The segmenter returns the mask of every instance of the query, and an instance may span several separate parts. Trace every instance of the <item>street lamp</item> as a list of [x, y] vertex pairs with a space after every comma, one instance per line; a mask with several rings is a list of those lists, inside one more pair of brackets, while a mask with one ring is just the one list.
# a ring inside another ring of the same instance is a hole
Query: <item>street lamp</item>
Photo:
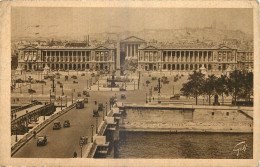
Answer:
[[107, 101], [106, 103], [106, 117], [107, 115]]
[[92, 123], [91, 127], [92, 129], [92, 133], [91, 142], [93, 142], [93, 131], [94, 125]]
[[61, 97], [61, 111], [62, 109], [62, 95]]
[[103, 106], [102, 111], [103, 109], [103, 122], [104, 120], [105, 112], [104, 114], [105, 111]]
[[96, 135], [98, 132], [98, 117], [96, 117]]
[[16, 136], [15, 141], [17, 142], [18, 141], [17, 134], [18, 129], [18, 125], [16, 125], [16, 130], [15, 128], [16, 134]]

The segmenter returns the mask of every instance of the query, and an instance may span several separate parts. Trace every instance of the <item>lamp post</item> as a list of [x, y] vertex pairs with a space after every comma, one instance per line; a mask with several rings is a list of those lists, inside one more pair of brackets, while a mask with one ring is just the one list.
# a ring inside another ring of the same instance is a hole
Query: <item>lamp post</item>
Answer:
[[146, 104], [147, 102], [147, 92], [146, 94]]
[[66, 97], [66, 108], [67, 106], [67, 95]]
[[17, 142], [18, 141], [17, 134], [18, 129], [18, 125], [16, 125], [16, 131], [15, 129], [16, 133], [16, 136], [15, 141]]
[[103, 112], [103, 120], [104, 122], [105, 111], [103, 106], [103, 110], [102, 108]]
[[73, 103], [73, 90], [72, 92], [72, 105]]
[[51, 89], [50, 91], [50, 104], [51, 102]]
[[96, 117], [96, 135], [98, 132], [98, 117]]
[[92, 133], [91, 142], [93, 142], [93, 131], [94, 125], [92, 123], [91, 127], [92, 129]]
[[61, 97], [61, 111], [62, 109], [62, 95]]
[[107, 101], [106, 103], [106, 117], [107, 115]]

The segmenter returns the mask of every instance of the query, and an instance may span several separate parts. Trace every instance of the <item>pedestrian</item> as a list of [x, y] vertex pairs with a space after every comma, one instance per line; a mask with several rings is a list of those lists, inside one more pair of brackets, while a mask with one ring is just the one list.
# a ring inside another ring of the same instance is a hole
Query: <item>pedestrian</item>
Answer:
[[15, 113], [15, 120], [17, 116]]
[[75, 152], [74, 151], [73, 158], [77, 158], [77, 153]]
[[33, 132], [34, 136], [34, 140], [36, 137], [36, 131]]
[[11, 119], [13, 119], [13, 113], [11, 116]]

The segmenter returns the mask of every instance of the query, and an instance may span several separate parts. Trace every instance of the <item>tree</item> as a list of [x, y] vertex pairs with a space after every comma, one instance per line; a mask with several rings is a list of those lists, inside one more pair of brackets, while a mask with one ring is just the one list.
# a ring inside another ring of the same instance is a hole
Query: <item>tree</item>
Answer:
[[231, 72], [229, 77], [227, 81], [227, 86], [229, 94], [233, 97], [231, 98], [234, 99], [234, 103], [236, 106], [237, 102], [237, 98], [239, 94], [240, 91], [243, 90], [243, 81], [244, 77], [242, 71], [236, 70], [232, 72]]
[[214, 74], [212, 75], [211, 75], [207, 78], [205, 79], [202, 87], [202, 92], [208, 96], [209, 98], [209, 106], [210, 104], [210, 100], [211, 96], [215, 95], [214, 94], [216, 85], [217, 78]]
[[182, 86], [181, 91], [186, 97], [191, 96], [196, 98], [196, 106], [197, 104], [197, 98], [201, 93], [202, 95], [202, 88], [205, 75], [201, 73], [201, 71], [198, 72], [194, 71], [193, 73], [189, 75], [188, 80], [188, 82], [183, 84], [183, 88]]
[[250, 98], [252, 94], [253, 96], [253, 73], [251, 72], [244, 71], [242, 72], [243, 78], [241, 78], [242, 86], [241, 91], [239, 91], [238, 96], [239, 98], [243, 98], [247, 101], [250, 102]]
[[226, 75], [220, 75], [222, 76], [218, 78], [216, 82], [215, 89], [217, 94], [222, 96], [222, 106], [224, 103], [224, 93], [227, 97], [228, 96], [228, 92], [227, 83], [228, 79]]

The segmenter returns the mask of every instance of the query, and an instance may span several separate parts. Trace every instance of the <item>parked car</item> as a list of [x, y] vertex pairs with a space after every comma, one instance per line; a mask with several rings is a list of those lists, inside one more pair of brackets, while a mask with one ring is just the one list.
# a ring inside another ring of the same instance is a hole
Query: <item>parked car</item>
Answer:
[[88, 103], [88, 98], [84, 98], [84, 103]]
[[61, 125], [60, 121], [56, 121], [55, 123], [54, 121], [53, 130], [60, 129], [61, 129]]
[[83, 74], [82, 72], [81, 76], [85, 76], [84, 72]]
[[84, 100], [78, 100], [76, 103], [76, 109], [80, 109], [84, 108]]
[[97, 110], [93, 110], [93, 117], [99, 117], [99, 114]]
[[82, 136], [81, 135], [80, 140], [83, 144], [87, 144], [88, 140], [88, 137], [86, 136]]
[[66, 74], [65, 79], [66, 82], [68, 80], [68, 76]]
[[77, 81], [73, 81], [74, 84], [78, 84], [78, 82]]
[[69, 120], [65, 120], [63, 126], [64, 127], [70, 127], [70, 121]]
[[90, 96], [89, 92], [85, 91], [84, 91], [81, 93], [87, 97], [91, 97]]
[[70, 77], [73, 79], [77, 79], [77, 76], [74, 75]]
[[28, 89], [28, 93], [36, 93], [36, 91], [32, 89]]
[[180, 95], [178, 94], [173, 95], [175, 96], [170, 97], [170, 100], [179, 100], [180, 99]]
[[95, 73], [93, 73], [92, 72], [91, 77], [94, 77], [95, 75]]
[[45, 146], [47, 143], [47, 136], [38, 136], [37, 142], [37, 146]]
[[101, 103], [99, 103], [98, 107], [98, 111], [103, 111], [103, 104]]
[[121, 94], [121, 99], [126, 99], [126, 98], [125, 94]]

